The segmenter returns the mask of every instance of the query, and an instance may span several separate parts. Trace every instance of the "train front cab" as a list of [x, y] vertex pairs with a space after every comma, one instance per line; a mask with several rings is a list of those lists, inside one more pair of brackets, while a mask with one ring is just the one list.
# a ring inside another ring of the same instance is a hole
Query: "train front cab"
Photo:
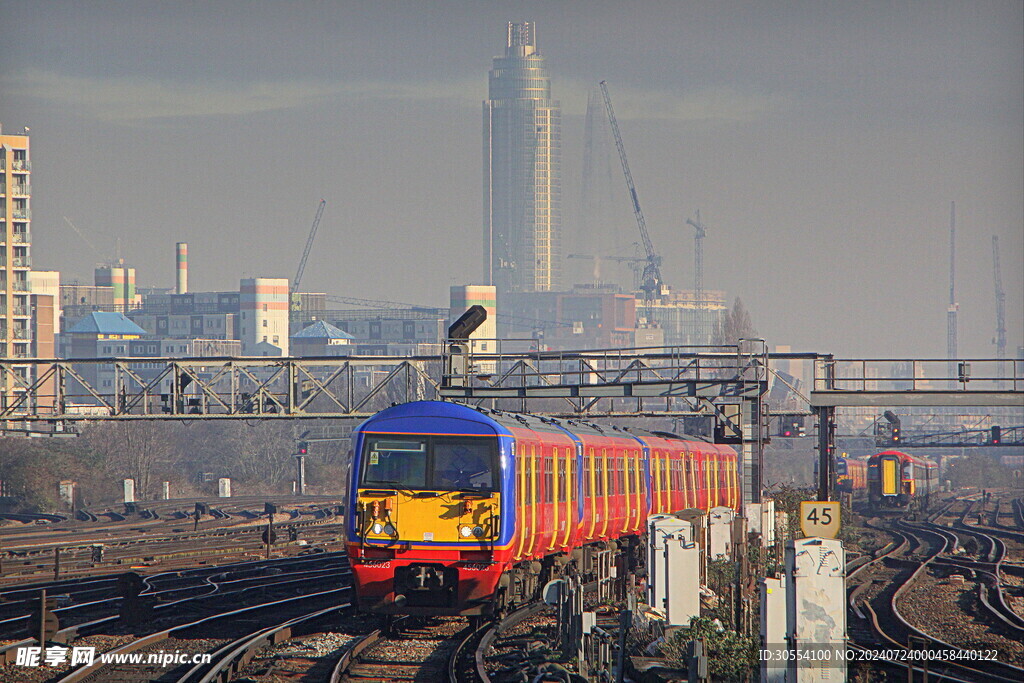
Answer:
[[[429, 614], [481, 614], [487, 612], [502, 569], [494, 559], [495, 551], [510, 534], [502, 528], [501, 463], [502, 439], [484, 424], [458, 420], [433, 419], [431, 429], [395, 423], [365, 430], [357, 439], [350, 495], [349, 548], [360, 610], [384, 613]], [[449, 422], [450, 433], [438, 425]]]
[[906, 487], [903, 480], [904, 470], [904, 457], [898, 452], [884, 452], [871, 457], [869, 463], [868, 474], [869, 496], [870, 502], [874, 507], [887, 508], [905, 507], [913, 493], [913, 486]]

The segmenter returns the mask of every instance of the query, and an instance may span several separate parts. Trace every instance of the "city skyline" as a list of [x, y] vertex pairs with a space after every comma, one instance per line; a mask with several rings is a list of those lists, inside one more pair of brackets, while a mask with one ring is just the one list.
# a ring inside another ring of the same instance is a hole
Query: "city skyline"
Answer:
[[[742, 298], [760, 334], [773, 344], [845, 355], [945, 356], [950, 201], [957, 202], [959, 350], [963, 357], [994, 356], [995, 323], [990, 236], [1000, 236], [1009, 352], [1022, 344], [1021, 302], [1024, 243], [1021, 5], [1014, 2], [871, 4], [770, 3], [575, 3], [484, 6], [466, 3], [319, 6], [271, 3], [199, 5], [73, 3], [23, 4], [3, 1], [0, 20], [19, 29], [0, 48], [0, 119], [5, 134], [33, 128], [33, 267], [88, 281], [96, 261], [113, 258], [117, 239], [141, 286], [174, 286], [174, 243], [189, 242], [193, 291], [228, 289], [242, 277], [292, 277], [318, 200], [329, 202], [302, 289], [444, 306], [450, 285], [481, 282], [480, 102], [488, 98], [485, 73], [509, 21], [534, 21], [562, 114], [564, 229], [602, 243], [637, 241], [624, 184], [611, 199], [619, 212], [602, 225], [578, 225], [586, 99], [598, 80], [608, 79], [654, 244], [665, 258], [664, 279], [677, 290], [691, 287], [693, 234], [685, 222], [699, 210], [707, 226], [705, 286]], [[95, 254], [62, 220], [67, 215], [98, 248]]]

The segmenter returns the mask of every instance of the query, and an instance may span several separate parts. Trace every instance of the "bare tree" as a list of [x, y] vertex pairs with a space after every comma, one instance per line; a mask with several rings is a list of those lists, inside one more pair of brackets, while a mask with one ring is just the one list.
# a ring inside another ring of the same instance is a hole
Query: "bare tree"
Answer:
[[84, 435], [92, 449], [99, 454], [105, 470], [112, 476], [133, 479], [138, 497], [142, 499], [154, 498], [154, 473], [163, 467], [169, 469], [177, 455], [176, 436], [173, 425], [155, 422], [127, 422], [100, 425], [89, 429]]
[[752, 323], [751, 317], [738, 296], [731, 310], [727, 313], [716, 327], [715, 340], [715, 345], [732, 345], [737, 343], [739, 339], [754, 337], [757, 333]]
[[217, 450], [224, 459], [223, 464], [227, 465], [231, 474], [245, 481], [263, 483], [274, 487], [286, 480], [294, 471], [294, 444], [287, 425], [271, 420], [254, 423], [235, 423], [226, 428], [223, 437], [223, 443], [219, 444]]

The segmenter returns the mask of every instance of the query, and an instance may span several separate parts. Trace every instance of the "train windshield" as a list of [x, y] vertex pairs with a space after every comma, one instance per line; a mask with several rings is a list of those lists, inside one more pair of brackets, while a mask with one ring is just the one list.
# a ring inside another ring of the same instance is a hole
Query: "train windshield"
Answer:
[[496, 440], [491, 438], [424, 436], [379, 437], [367, 436], [361, 480], [361, 486], [383, 486], [407, 489], [420, 489], [444, 491], [492, 491], [497, 489]]

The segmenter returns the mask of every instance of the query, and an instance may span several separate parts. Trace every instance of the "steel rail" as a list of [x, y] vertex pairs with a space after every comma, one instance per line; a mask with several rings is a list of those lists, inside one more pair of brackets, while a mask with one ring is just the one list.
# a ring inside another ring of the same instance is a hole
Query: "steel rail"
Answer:
[[[307, 601], [329, 599], [343, 593], [349, 593], [353, 590], [351, 586], [298, 596], [233, 610], [172, 627], [146, 636], [114, 649], [105, 654], [112, 657], [127, 654], [171, 638], [186, 638], [189, 631], [213, 625], [217, 623], [241, 617], [250, 617], [261, 611], [270, 610], [278, 610], [283, 607]], [[106, 663], [98, 660], [92, 664], [76, 669], [59, 679], [59, 683], [80, 683], [104, 667]]]
[[[208, 584], [211, 588], [209, 592], [159, 604], [153, 607], [154, 612], [175, 609], [191, 602], [208, 602], [212, 599], [222, 599], [242, 596], [271, 588], [279, 589], [293, 583], [304, 586], [309, 584], [309, 578], [294, 579], [294, 575], [274, 576], [272, 581], [230, 591], [222, 592], [219, 584], [214, 581], [216, 575], [203, 577], [205, 583], [195, 588], [201, 588]], [[96, 632], [99, 628], [116, 622], [122, 618], [118, 613], [64, 628], [57, 631], [52, 638], [52, 642], [67, 644], [79, 638]], [[29, 637], [0, 647], [0, 663], [10, 663], [14, 654], [18, 648], [36, 645], [38, 640]], [[351, 576], [351, 569], [343, 565], [340, 572], [333, 568], [332, 578], [338, 576]], [[334, 559], [323, 555], [316, 555], [319, 560]], [[153, 593], [142, 592], [151, 597]], [[278, 560], [272, 562], [276, 564], [282, 562]], [[264, 560], [258, 562], [268, 563]]]
[[[887, 605], [901, 628], [946, 650], [967, 652], [961, 648], [949, 644], [914, 627], [900, 614], [896, 603], [931, 562], [938, 559], [939, 555], [952, 547], [952, 533], [947, 531], [912, 526], [902, 520], [897, 520], [896, 525], [903, 529], [882, 529], [869, 523], [869, 527], [885, 531], [904, 540], [886, 546], [870, 561], [858, 567], [848, 575], [848, 579], [854, 577], [871, 564], [887, 558], [895, 560], [894, 555], [910, 546], [909, 538], [917, 531], [935, 535], [941, 540], [941, 547], [922, 562], [918, 563], [911, 560], [898, 561], [919, 564], [911, 575], [897, 588]], [[994, 663], [1005, 670], [1006, 676], [982, 671], [958, 662], [942, 660], [930, 663], [928, 668], [933, 673], [943, 672], [944, 680], [962, 680], [971, 681], [986, 680], [1003, 682], [1018, 681], [1024, 676], [1024, 669], [1001, 662]], [[857, 600], [868, 584], [862, 583], [850, 590], [849, 604], [856, 614], [867, 619], [878, 636], [895, 647], [907, 650], [907, 645], [898, 640], [882, 627], [878, 616], [870, 602]], [[911, 662], [887, 659], [879, 660], [904, 669], [924, 670], [924, 666], [916, 666]], [[951, 508], [952, 502], [930, 517], [935, 520]], [[949, 676], [947, 669], [966, 677]], [[868, 612], [867, 618], [860, 611], [861, 605]], [[851, 643], [851, 647], [859, 647]]]
[[[967, 650], [946, 642], [919, 629], [911, 624], [900, 612], [897, 605], [898, 601], [910, 588], [917, 579], [938, 556], [949, 549], [950, 545], [949, 535], [934, 530], [914, 527], [900, 520], [899, 524], [906, 530], [912, 529], [938, 535], [942, 541], [941, 547], [922, 562], [914, 572], [896, 590], [890, 600], [890, 609], [902, 628], [946, 650], [966, 653]], [[1003, 675], [977, 669], [958, 662], [946, 662], [942, 665], [981, 676], [980, 680], [1019, 681], [1024, 679], [1024, 669], [1004, 662], [991, 662], [994, 668], [1003, 670]], [[886, 634], [887, 639], [895, 641]]]
[[491, 679], [487, 673], [484, 658], [486, 653], [500, 634], [507, 631], [519, 623], [537, 614], [549, 606], [543, 603], [534, 603], [525, 606], [509, 614], [499, 622], [490, 624], [480, 640], [474, 656], [476, 671], [479, 680], [485, 683], [489, 683]]
[[383, 634], [383, 629], [375, 629], [357, 640], [344, 652], [333, 668], [329, 679], [329, 683], [341, 683], [345, 678], [349, 670], [362, 654], [365, 651], [377, 643], [381, 638]]
[[178, 679], [179, 683], [227, 683], [239, 670], [253, 659], [260, 649], [289, 640], [297, 636], [296, 629], [335, 612], [352, 607], [352, 602], [348, 601], [293, 618], [279, 624], [261, 630], [255, 633], [238, 639], [219, 649], [213, 653], [214, 660], [209, 664], [198, 664]]

